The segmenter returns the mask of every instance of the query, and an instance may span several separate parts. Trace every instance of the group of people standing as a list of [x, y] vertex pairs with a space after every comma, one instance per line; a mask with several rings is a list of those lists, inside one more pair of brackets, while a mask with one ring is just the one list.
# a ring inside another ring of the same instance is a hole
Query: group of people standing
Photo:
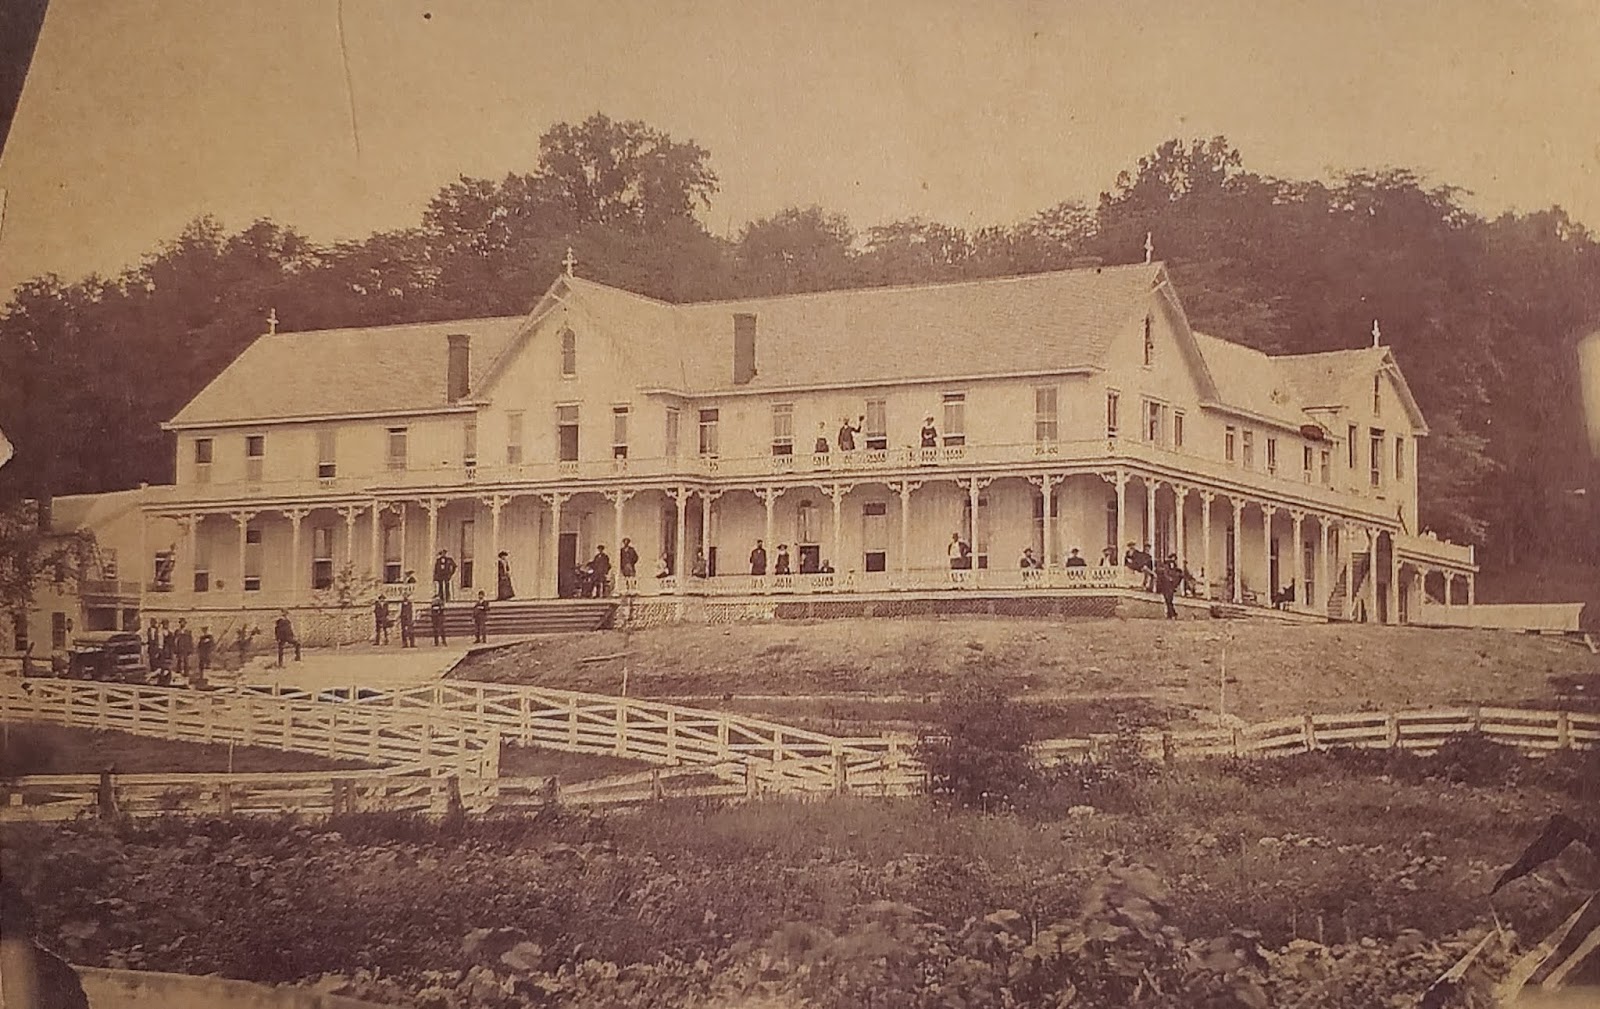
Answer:
[[[172, 627], [167, 619], [150, 618], [145, 631], [144, 640], [149, 668], [158, 684], [167, 686], [175, 676], [188, 680], [195, 679], [203, 682], [205, 673], [211, 668], [216, 642], [208, 627], [202, 627], [198, 639], [183, 618], [178, 619], [176, 627]], [[191, 664], [191, 659], [197, 659], [197, 668]]]
[[1185, 565], [1181, 563], [1176, 553], [1169, 553], [1164, 559], [1156, 560], [1150, 544], [1146, 543], [1141, 550], [1136, 543], [1130, 542], [1124, 554], [1123, 565], [1129, 570], [1142, 576], [1142, 590], [1158, 593], [1165, 603], [1167, 619], [1175, 619], [1177, 615], [1173, 599], [1180, 590], [1187, 596], [1192, 597], [1198, 594], [1197, 582]]

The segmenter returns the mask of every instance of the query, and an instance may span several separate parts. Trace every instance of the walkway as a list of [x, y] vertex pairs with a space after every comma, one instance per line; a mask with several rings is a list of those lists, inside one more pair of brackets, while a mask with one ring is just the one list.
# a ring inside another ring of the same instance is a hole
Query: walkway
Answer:
[[469, 652], [468, 644], [435, 647], [423, 644], [413, 649], [403, 649], [395, 645], [384, 646], [358, 645], [339, 648], [304, 649], [300, 663], [288, 656], [282, 669], [276, 668], [273, 658], [265, 656], [254, 658], [239, 674], [227, 673], [212, 676], [219, 685], [247, 684], [318, 689], [355, 685], [366, 687], [408, 687], [439, 680]]

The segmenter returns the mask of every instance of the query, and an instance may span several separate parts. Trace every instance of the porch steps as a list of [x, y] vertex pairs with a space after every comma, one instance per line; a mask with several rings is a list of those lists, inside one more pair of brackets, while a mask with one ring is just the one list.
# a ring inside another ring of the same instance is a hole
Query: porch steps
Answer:
[[[491, 601], [486, 633], [492, 638], [499, 637], [592, 631], [610, 626], [617, 602], [612, 599], [593, 600], [521, 600]], [[472, 600], [453, 600], [446, 604], [445, 629], [447, 637], [453, 641], [458, 638], [470, 641], [473, 634]], [[431, 637], [431, 622], [426, 604], [416, 606], [416, 633], [420, 642]], [[390, 634], [398, 638], [398, 611], [392, 608], [392, 618], [396, 622]]]

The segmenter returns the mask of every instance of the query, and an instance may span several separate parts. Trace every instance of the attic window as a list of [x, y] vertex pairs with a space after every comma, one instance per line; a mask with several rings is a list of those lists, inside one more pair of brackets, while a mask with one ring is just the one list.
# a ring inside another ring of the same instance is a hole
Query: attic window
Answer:
[[565, 328], [560, 332], [561, 348], [561, 374], [565, 377], [574, 377], [576, 373], [576, 335], [570, 328]]
[[1373, 392], [1372, 396], [1373, 404], [1372, 408], [1374, 416], [1381, 416], [1381, 374], [1375, 374], [1373, 380]]
[[1153, 319], [1152, 315], [1147, 315], [1144, 321], [1143, 363], [1146, 368], [1153, 365], [1154, 348], [1153, 325]]

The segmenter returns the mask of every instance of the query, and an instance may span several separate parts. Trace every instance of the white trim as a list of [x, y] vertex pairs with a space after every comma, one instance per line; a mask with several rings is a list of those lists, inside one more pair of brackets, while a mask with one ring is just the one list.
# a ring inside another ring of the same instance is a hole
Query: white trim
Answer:
[[893, 389], [910, 385], [932, 385], [1059, 377], [1087, 377], [1104, 371], [1100, 366], [1075, 366], [1071, 368], [1039, 371], [982, 373], [964, 375], [909, 378], [761, 387], [757, 388], [742, 387], [691, 392], [666, 386], [640, 388], [639, 394], [676, 396], [685, 400], [716, 399], [745, 396], [774, 395], [845, 390], [865, 393], [879, 389]]
[[462, 400], [448, 406], [354, 413], [295, 415], [230, 420], [163, 422], [159, 429], [166, 431], [178, 431], [259, 427], [270, 425], [326, 423], [330, 421], [347, 421], [418, 417], [470, 413], [490, 405], [487, 400]]

